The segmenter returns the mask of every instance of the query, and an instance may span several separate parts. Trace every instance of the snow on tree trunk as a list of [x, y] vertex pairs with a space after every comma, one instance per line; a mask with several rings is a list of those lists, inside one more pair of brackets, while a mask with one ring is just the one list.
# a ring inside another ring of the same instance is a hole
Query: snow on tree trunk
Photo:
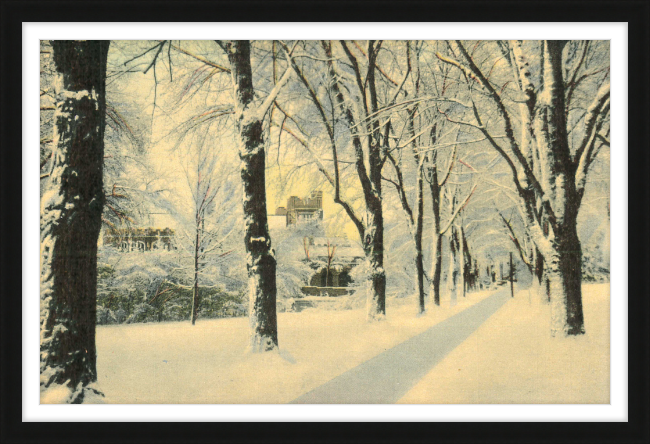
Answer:
[[450, 230], [449, 241], [450, 253], [449, 270], [447, 280], [447, 285], [450, 296], [450, 304], [455, 305], [457, 301], [457, 292], [459, 276], [459, 255], [457, 241], [457, 232], [455, 227], [451, 227]]
[[99, 392], [88, 386], [97, 380], [95, 339], [97, 276], [97, 246], [104, 202], [103, 181], [104, 132], [105, 124], [105, 89], [106, 67], [109, 41], [53, 41], [52, 45], [56, 74], [55, 85], [56, 105], [54, 128], [54, 152], [49, 181], [41, 201], [41, 335], [40, 358], [41, 392], [58, 393], [56, 402], [81, 403], [90, 394]]
[[544, 264], [544, 258], [539, 249], [535, 248], [534, 251], [532, 290], [537, 296], [540, 303], [544, 304], [548, 304], [550, 300], [550, 286], [546, 274]]
[[544, 45], [544, 90], [538, 97], [538, 106], [535, 125], [542, 175], [542, 186], [547, 194], [546, 198], [550, 200], [553, 213], [550, 223], [553, 236], [551, 240], [549, 251], [543, 252], [546, 262], [551, 298], [551, 333], [555, 336], [562, 334], [575, 335], [584, 333], [581, 288], [581, 247], [577, 233], [577, 216], [581, 199], [577, 191], [573, 163], [570, 153], [566, 125], [564, 83], [562, 69], [562, 53], [563, 43], [556, 41], [547, 41]]
[[[339, 84], [341, 78], [338, 74], [333, 62], [331, 43], [323, 41], [321, 43], [328, 59], [327, 63], [331, 85], [337, 104], [346, 120], [352, 136], [352, 143], [355, 155], [355, 165], [357, 174], [361, 183], [366, 209], [366, 224], [356, 224], [361, 238], [368, 268], [366, 305], [368, 321], [380, 320], [385, 318], [385, 301], [386, 277], [383, 265], [384, 247], [384, 227], [382, 203], [382, 177], [381, 172], [383, 164], [380, 144], [379, 125], [376, 121], [371, 125], [364, 121], [366, 128], [372, 135], [368, 140], [368, 169], [365, 164], [365, 155], [355, 117], [351, 108], [351, 104], [344, 96], [344, 89]], [[377, 112], [377, 100], [375, 88], [375, 70], [369, 68], [366, 81], [370, 93], [373, 110]], [[358, 91], [365, 97], [365, 87]]]
[[424, 313], [426, 308], [425, 305], [424, 275], [424, 263], [421, 240], [416, 246], [416, 256], [415, 260], [416, 264], [417, 280], [418, 302], [419, 303], [418, 308], [418, 313]]
[[197, 216], [196, 225], [196, 229], [194, 259], [194, 274], [193, 295], [192, 299], [191, 320], [192, 325], [195, 325], [196, 320], [198, 316], [199, 294], [198, 282], [199, 278], [199, 256], [200, 234], [200, 228], [199, 219]]
[[440, 215], [440, 187], [438, 183], [437, 167], [436, 162], [437, 158], [434, 151], [431, 155], [429, 170], [430, 177], [428, 178], [430, 189], [432, 202], [433, 224], [431, 229], [432, 233], [431, 268], [430, 295], [433, 295], [433, 300], [435, 305], [440, 306], [440, 289], [442, 265], [442, 236], [440, 233], [441, 226]]
[[458, 246], [459, 266], [460, 270], [459, 275], [459, 279], [460, 289], [462, 297], [466, 297], [466, 277], [467, 273], [466, 256], [466, 249], [465, 251], [466, 244], [464, 235], [464, 231], [461, 224], [458, 228], [457, 236], [458, 240]]
[[367, 318], [369, 321], [380, 320], [384, 317], [386, 312], [385, 305], [385, 298], [386, 280], [385, 271], [383, 265], [383, 214], [381, 201], [379, 200], [367, 205], [367, 223], [365, 231], [364, 249], [368, 264], [369, 269], [366, 286], [367, 292], [366, 300]]
[[552, 336], [565, 335], [576, 335], [584, 333], [584, 321], [581, 292], [581, 271], [582, 253], [575, 223], [568, 223], [559, 240], [556, 237], [557, 247], [557, 254], [552, 256], [547, 272], [550, 286], [551, 306], [551, 332]]
[[440, 306], [440, 289], [442, 266], [442, 243], [443, 237], [434, 230], [432, 238], [432, 260], [431, 273], [430, 294], [433, 294], [434, 305]]
[[415, 259], [417, 278], [417, 285], [419, 308], [419, 313], [424, 313], [425, 309], [424, 271], [424, 264], [422, 244], [424, 217], [423, 176], [423, 160], [416, 158], [419, 161], [418, 164], [416, 190], [416, 204], [415, 227], [414, 237], [416, 254]]
[[541, 285], [540, 284], [539, 295], [544, 305], [545, 304], [550, 304], [551, 297], [550, 294], [550, 282], [548, 276], [546, 272], [544, 272]]
[[241, 162], [241, 175], [243, 183], [243, 203], [245, 230], [244, 238], [247, 255], [248, 285], [251, 329], [250, 348], [251, 352], [262, 352], [272, 350], [278, 347], [276, 303], [276, 259], [272, 249], [267, 218], [265, 180], [265, 156], [262, 117], [252, 106], [254, 95], [250, 57], [251, 41], [232, 41], [227, 44], [228, 54], [235, 91], [235, 112]]

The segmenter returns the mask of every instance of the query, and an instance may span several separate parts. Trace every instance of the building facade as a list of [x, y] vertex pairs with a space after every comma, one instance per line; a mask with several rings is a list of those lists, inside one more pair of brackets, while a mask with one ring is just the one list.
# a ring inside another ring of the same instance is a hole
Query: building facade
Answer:
[[308, 197], [300, 198], [296, 196], [290, 196], [287, 200], [287, 207], [280, 206], [276, 208], [275, 214], [268, 214], [267, 217], [270, 228], [276, 228], [289, 226], [311, 221], [323, 219], [323, 195], [322, 191], [313, 191]]
[[287, 208], [279, 207], [276, 211], [276, 215], [278, 212], [286, 212], [286, 222], [287, 226], [309, 221], [316, 219], [323, 220], [323, 215], [322, 198], [323, 194], [322, 191], [313, 191], [310, 196], [302, 199], [296, 196], [292, 196], [287, 199]]
[[162, 249], [170, 251], [176, 248], [173, 246], [174, 230], [167, 228], [125, 228], [123, 229], [110, 229], [105, 231], [102, 238], [104, 246], [111, 246], [124, 252], [141, 251], [153, 251]]

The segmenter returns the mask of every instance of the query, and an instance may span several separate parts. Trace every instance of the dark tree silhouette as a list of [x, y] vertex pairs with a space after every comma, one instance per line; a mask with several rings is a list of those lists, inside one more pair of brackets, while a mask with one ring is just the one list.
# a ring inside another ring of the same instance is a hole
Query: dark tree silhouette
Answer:
[[245, 243], [249, 284], [251, 334], [250, 347], [252, 352], [261, 352], [271, 350], [278, 346], [276, 302], [276, 259], [272, 249], [267, 219], [265, 177], [265, 153], [263, 131], [263, 118], [292, 72], [290, 68], [276, 85], [264, 102], [258, 106], [253, 105], [255, 94], [253, 83], [250, 53], [251, 49], [250, 41], [227, 41], [219, 43], [228, 55], [235, 92], [235, 117], [239, 138], [240, 157], [242, 161], [241, 172], [244, 192], [243, 203], [245, 230]]
[[95, 339], [97, 272], [97, 245], [105, 196], [103, 190], [103, 171], [105, 112], [105, 78], [109, 41], [52, 41], [55, 70], [55, 86], [54, 149], [52, 165], [42, 199], [41, 224], [41, 346], [40, 365], [42, 391], [59, 384], [71, 389], [65, 403], [82, 403], [89, 389], [88, 385], [97, 380]]

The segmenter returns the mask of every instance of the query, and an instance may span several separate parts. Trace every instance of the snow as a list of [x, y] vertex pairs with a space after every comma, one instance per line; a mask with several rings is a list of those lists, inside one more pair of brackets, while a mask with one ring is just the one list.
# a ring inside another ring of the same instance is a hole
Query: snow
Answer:
[[[488, 296], [494, 292], [468, 293], [467, 298], [458, 297], [458, 305], [451, 306], [447, 298], [439, 308], [428, 304], [426, 314], [417, 317], [417, 295], [387, 300], [387, 319], [380, 323], [366, 323], [364, 309], [344, 310], [307, 309], [298, 313], [278, 313], [280, 350], [256, 355], [245, 352], [249, 343], [249, 325], [247, 317], [199, 320], [193, 328], [189, 322], [177, 322], [100, 326], [97, 330], [98, 367], [98, 388], [107, 396], [100, 401], [108, 403], [200, 403], [219, 404], [242, 403], [287, 403]], [[609, 284], [584, 284], [583, 296], [587, 335], [565, 338], [550, 338], [550, 305], [536, 305], [536, 297], [527, 290], [520, 291], [411, 389], [399, 403], [609, 403]], [[45, 400], [55, 400], [63, 396], [47, 392]]]
[[452, 308], [447, 300], [439, 307], [431, 307], [425, 315], [417, 316], [417, 296], [387, 300], [387, 319], [380, 323], [366, 323], [364, 309], [336, 311], [332, 310], [308, 309], [298, 313], [278, 313], [279, 351], [260, 354], [245, 353], [249, 342], [249, 320], [245, 318], [198, 320], [194, 327], [188, 322], [159, 323], [101, 326], [97, 328], [98, 370], [99, 386], [106, 396], [105, 403], [286, 403], [314, 388], [488, 296], [489, 292], [470, 294]]
[[71, 91], [73, 90], [63, 90], [59, 92], [60, 99], [69, 99], [79, 101], [85, 98], [88, 98], [93, 100], [97, 100], [95, 91], [93, 89], [92, 93], [87, 90]]
[[480, 327], [462, 344], [453, 351], [401, 399], [400, 403], [428, 404], [441, 403], [465, 404], [482, 403], [557, 403], [586, 404], [591, 403], [608, 404], [610, 391], [609, 306], [610, 293], [609, 284], [583, 284], [583, 297], [586, 335], [564, 338], [551, 338], [549, 326], [550, 305], [535, 305], [535, 294], [529, 295], [527, 290], [517, 292], [515, 297]]
[[65, 385], [54, 384], [45, 390], [41, 393], [41, 404], [60, 404], [65, 403], [71, 397], [72, 393], [71, 389]]
[[83, 390], [83, 403], [88, 404], [105, 404], [104, 397], [96, 383], [83, 387], [81, 383], [73, 390], [67, 384], [53, 384], [49, 387], [41, 392], [41, 396], [40, 400], [41, 404], [61, 404], [68, 403], [73, 399], [78, 397]]

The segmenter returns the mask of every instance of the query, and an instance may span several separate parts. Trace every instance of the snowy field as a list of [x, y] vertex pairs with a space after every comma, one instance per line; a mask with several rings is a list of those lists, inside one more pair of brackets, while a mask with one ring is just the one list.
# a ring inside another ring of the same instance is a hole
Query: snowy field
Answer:
[[610, 359], [609, 338], [610, 288], [609, 284], [582, 285], [586, 335], [558, 340], [549, 337], [549, 325], [550, 309], [548, 305], [529, 305], [529, 294], [527, 290], [518, 292], [515, 297], [482, 325], [460, 346], [455, 349], [409, 392], [399, 402], [424, 404], [451, 403], [465, 404], [476, 403], [561, 403], [582, 404], [591, 403], [608, 404], [610, 392]]
[[[261, 355], [245, 353], [248, 337], [248, 320], [244, 318], [201, 320], [193, 327], [187, 322], [105, 326], [98, 327], [97, 334], [99, 388], [104, 392], [108, 403], [286, 403], [492, 294], [485, 292], [470, 294], [453, 307], [447, 302], [417, 318], [415, 298], [388, 300], [387, 321], [373, 324], [365, 323], [363, 310], [331, 311], [319, 309], [309, 309], [299, 313], [280, 313], [278, 319], [280, 352]], [[438, 365], [399, 402], [409, 403], [607, 402], [609, 398], [609, 284], [586, 285], [584, 297], [587, 336], [553, 341], [549, 337], [547, 306], [529, 305], [528, 291], [520, 292]]]
[[285, 403], [392, 347], [488, 296], [493, 292], [469, 293], [454, 308], [444, 299], [440, 308], [431, 310], [423, 316], [416, 316], [416, 298], [412, 297], [387, 300], [387, 321], [367, 324], [364, 309], [333, 311], [313, 308], [297, 313], [278, 313], [278, 321], [280, 352], [261, 355], [245, 353], [249, 331], [247, 318], [198, 320], [193, 328], [189, 322], [178, 322], [104, 326], [97, 327], [98, 371], [98, 386], [105, 394], [107, 403]]

